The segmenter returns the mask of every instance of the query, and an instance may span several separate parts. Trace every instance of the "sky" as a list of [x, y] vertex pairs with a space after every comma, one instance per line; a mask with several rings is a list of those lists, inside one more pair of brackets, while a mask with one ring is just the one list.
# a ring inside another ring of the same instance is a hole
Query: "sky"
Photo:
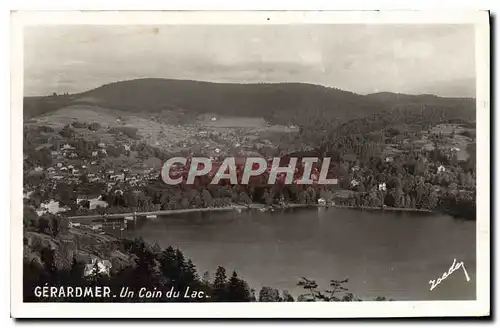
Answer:
[[323, 85], [363, 94], [385, 91], [414, 94], [433, 94], [456, 97], [475, 97], [474, 29], [472, 25], [251, 25], [211, 25], [113, 26], [55, 25], [27, 27], [24, 32], [24, 91], [27, 96], [83, 92], [111, 82], [147, 77], [242, 83], [285, 82], [302, 82]]

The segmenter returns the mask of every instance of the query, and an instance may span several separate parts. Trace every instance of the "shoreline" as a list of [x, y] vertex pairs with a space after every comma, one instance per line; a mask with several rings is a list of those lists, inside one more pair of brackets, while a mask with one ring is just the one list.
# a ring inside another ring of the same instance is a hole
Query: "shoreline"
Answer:
[[180, 214], [204, 212], [219, 212], [236, 211], [240, 212], [244, 210], [261, 210], [270, 211], [300, 208], [332, 208], [357, 210], [380, 211], [406, 212], [425, 213], [435, 213], [435, 211], [426, 209], [410, 208], [380, 207], [367, 207], [335, 205], [309, 204], [299, 204], [291, 203], [283, 205], [268, 205], [256, 203], [248, 205], [234, 204], [230, 206], [222, 207], [190, 208], [192, 209], [164, 210], [159, 211], [139, 212], [116, 213], [105, 215], [96, 214], [90, 215], [85, 215], [69, 216], [68, 220], [91, 219], [117, 219], [130, 216], [146, 216], [150, 215], [163, 216]]

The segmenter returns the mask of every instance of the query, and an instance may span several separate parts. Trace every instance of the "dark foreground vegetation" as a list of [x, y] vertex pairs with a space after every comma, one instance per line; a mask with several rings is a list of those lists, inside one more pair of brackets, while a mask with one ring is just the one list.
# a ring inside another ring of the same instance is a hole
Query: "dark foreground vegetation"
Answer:
[[[200, 277], [193, 262], [185, 257], [180, 250], [169, 247], [163, 250], [157, 245], [146, 245], [142, 239], [116, 241], [115, 246], [123, 252], [131, 255], [130, 264], [122, 268], [112, 267], [108, 275], [100, 271], [96, 262], [89, 275], [84, 278], [84, 271], [87, 263], [80, 262], [75, 258], [62, 258], [59, 252], [47, 247], [40, 249], [40, 257], [25, 257], [23, 272], [24, 283], [23, 288], [25, 302], [255, 302], [332, 301], [362, 301], [350, 293], [345, 286], [348, 280], [332, 280], [329, 290], [321, 291], [315, 281], [303, 278], [297, 283], [304, 288], [304, 293], [296, 299], [286, 291], [281, 292], [271, 287], [262, 287], [258, 294], [234, 271], [231, 273], [219, 265], [213, 277], [207, 272]], [[37, 297], [34, 290], [43, 286], [58, 287], [83, 287], [110, 286], [110, 297], [93, 297], [89, 295], [80, 297], [69, 297], [64, 294], [58, 294], [54, 297]], [[147, 297], [146, 295], [156, 295], [160, 291], [161, 297]], [[193, 291], [204, 297], [193, 297]], [[374, 300], [386, 300], [382, 296]], [[147, 294], [146, 291], [154, 291], [154, 294]], [[66, 265], [60, 261], [69, 261]]]

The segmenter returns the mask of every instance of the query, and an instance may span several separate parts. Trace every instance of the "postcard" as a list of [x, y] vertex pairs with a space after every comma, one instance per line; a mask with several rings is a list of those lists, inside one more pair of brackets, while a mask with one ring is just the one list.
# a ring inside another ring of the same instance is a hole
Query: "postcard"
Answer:
[[11, 64], [11, 172], [11, 316], [18, 318], [339, 318], [490, 316], [490, 159], [489, 12], [464, 12], [206, 11], [85, 11], [51, 12], [21, 11], [12, 13]]

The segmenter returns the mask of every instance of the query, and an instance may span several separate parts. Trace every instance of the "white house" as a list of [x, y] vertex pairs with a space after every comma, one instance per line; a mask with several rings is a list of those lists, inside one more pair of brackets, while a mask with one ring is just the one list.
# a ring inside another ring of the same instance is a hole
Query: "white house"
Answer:
[[97, 152], [99, 151], [93, 151], [92, 154], [93, 157], [97, 157], [99, 153]]
[[215, 153], [219, 153], [222, 151], [218, 148], [216, 148], [215, 151]]
[[446, 170], [444, 166], [442, 165], [440, 165], [437, 170], [438, 173], [443, 172], [447, 171]]
[[36, 214], [41, 215], [48, 212], [48, 213], [55, 214], [60, 212], [64, 212], [68, 210], [68, 208], [64, 207], [60, 207], [58, 201], [51, 200], [47, 203], [41, 203], [39, 211], [38, 209]]
[[103, 207], [108, 207], [108, 203], [98, 198], [94, 198], [96, 199], [89, 199], [89, 207], [90, 209], [94, 209], [98, 207], [96, 206]]
[[94, 272], [96, 268], [96, 263], [97, 265], [97, 269], [99, 274], [109, 275], [109, 271], [112, 266], [111, 262], [108, 260], [100, 260], [96, 258], [93, 258], [91, 263], [86, 265], [84, 271], [84, 276], [87, 276], [92, 275], [97, 273], [95, 272]]
[[62, 146], [62, 149], [65, 150], [75, 149], [75, 148], [68, 144], [66, 144]]
[[380, 183], [379, 186], [379, 190], [382, 191], [386, 191], [386, 183]]
[[359, 182], [357, 180], [353, 179], [350, 184], [351, 184], [352, 187], [358, 186], [359, 184]]
[[98, 144], [98, 147], [103, 148], [105, 147], [105, 143], [102, 143], [102, 142]]
[[70, 227], [68, 228], [80, 227], [80, 223], [78, 222], [72, 222], [70, 221], [68, 225]]
[[217, 121], [217, 118], [216, 117], [212, 117], [211, 120], [212, 121]]

